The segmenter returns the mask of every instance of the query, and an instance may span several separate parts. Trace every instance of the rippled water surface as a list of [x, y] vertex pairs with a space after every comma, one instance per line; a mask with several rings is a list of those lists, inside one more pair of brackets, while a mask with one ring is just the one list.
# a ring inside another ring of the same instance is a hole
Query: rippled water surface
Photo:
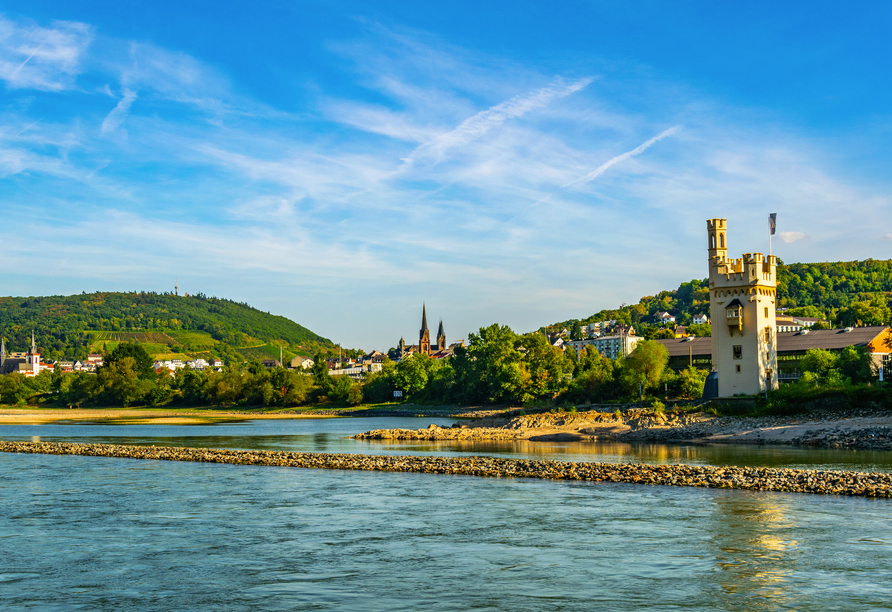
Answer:
[[[888, 610], [892, 599], [892, 501], [669, 487], [393, 473], [357, 472], [59, 456], [0, 454], [0, 609], [75, 610], [631, 610], [641, 608], [699, 610]], [[395, 445], [344, 440], [342, 436], [372, 428], [425, 426], [435, 419], [330, 419], [307, 421], [269, 421], [213, 426], [1, 426], [0, 438], [86, 441], [339, 452], [530, 455], [573, 460], [723, 462], [758, 464], [759, 449], [563, 444], [460, 446], [423, 444]], [[763, 449], [764, 464], [890, 467], [885, 454], [848, 454]]]

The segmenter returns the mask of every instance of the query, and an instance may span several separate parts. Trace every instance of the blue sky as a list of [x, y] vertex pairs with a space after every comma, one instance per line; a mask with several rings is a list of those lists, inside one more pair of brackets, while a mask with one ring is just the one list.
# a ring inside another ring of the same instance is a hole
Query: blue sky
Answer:
[[773, 252], [788, 262], [891, 258], [892, 52], [888, 43], [892, 4], [885, 2], [573, 2], [557, 3], [253, 2], [32, 2], [0, 5], [0, 295], [48, 295], [100, 290], [171, 290], [176, 279], [182, 290], [226, 297], [286, 316], [346, 346], [385, 349], [416, 335], [423, 300], [433, 325], [442, 316], [450, 342], [495, 321], [524, 332], [556, 320], [585, 316], [706, 274], [705, 219], [727, 217], [731, 254], [767, 250], [767, 213], [779, 213]]

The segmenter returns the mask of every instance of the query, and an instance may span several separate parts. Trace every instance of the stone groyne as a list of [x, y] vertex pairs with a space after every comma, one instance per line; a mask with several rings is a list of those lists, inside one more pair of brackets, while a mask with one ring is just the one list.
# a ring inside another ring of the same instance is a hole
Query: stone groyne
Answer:
[[0, 441], [0, 452], [102, 457], [328, 469], [406, 472], [494, 477], [527, 478], [683, 486], [892, 498], [892, 474], [749, 467], [584, 463], [480, 457], [382, 456], [354, 454], [338, 454], [121, 445]]

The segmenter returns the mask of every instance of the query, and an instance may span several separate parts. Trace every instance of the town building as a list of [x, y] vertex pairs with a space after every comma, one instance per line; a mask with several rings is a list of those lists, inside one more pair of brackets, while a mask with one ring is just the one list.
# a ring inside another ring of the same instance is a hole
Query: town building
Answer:
[[693, 324], [702, 324], [709, 323], [709, 317], [705, 314], [698, 314], [694, 315], [692, 320]]
[[[777, 334], [777, 348], [778, 380], [782, 383], [794, 382], [800, 378], [802, 373], [800, 363], [807, 351], [813, 349], [822, 349], [837, 353], [850, 346], [865, 347], [871, 356], [876, 367], [883, 366], [885, 372], [889, 372], [892, 365], [892, 347], [889, 343], [892, 333], [887, 326], [869, 326], [852, 328], [821, 330], [802, 330], [798, 332], [782, 332]], [[692, 367], [710, 370], [712, 366], [712, 349], [711, 338], [688, 337], [683, 339], [660, 339], [659, 342], [666, 346], [669, 356], [668, 366], [676, 371]]]
[[[595, 337], [569, 341], [566, 345], [576, 350], [577, 356], [584, 350], [591, 347], [603, 356], [610, 359], [615, 359], [620, 356], [624, 357], [633, 351], [638, 342], [642, 341], [644, 338], [627, 333], [621, 333], [617, 335]], [[626, 332], [625, 328], [621, 331]], [[630, 328], [634, 332], [634, 328]]]
[[0, 339], [0, 374], [15, 373], [30, 377], [38, 375], [46, 366], [41, 364], [39, 352], [37, 348], [33, 331], [32, 332], [31, 344], [28, 352], [19, 352], [7, 353], [5, 342], [5, 338]]
[[753, 394], [778, 387], [777, 362], [777, 334], [775, 330], [776, 286], [776, 257], [771, 255], [766, 257], [761, 253], [746, 253], [741, 259], [728, 258], [726, 241], [727, 219], [707, 219], [709, 271], [712, 365], [718, 379], [718, 397], [727, 397], [739, 394]]

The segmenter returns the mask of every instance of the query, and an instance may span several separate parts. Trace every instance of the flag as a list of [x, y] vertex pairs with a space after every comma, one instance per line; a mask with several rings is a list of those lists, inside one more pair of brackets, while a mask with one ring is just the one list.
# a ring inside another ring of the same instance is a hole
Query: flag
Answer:
[[776, 231], [776, 219], [777, 213], [770, 213], [769, 217], [769, 221], [770, 235], [774, 235]]

